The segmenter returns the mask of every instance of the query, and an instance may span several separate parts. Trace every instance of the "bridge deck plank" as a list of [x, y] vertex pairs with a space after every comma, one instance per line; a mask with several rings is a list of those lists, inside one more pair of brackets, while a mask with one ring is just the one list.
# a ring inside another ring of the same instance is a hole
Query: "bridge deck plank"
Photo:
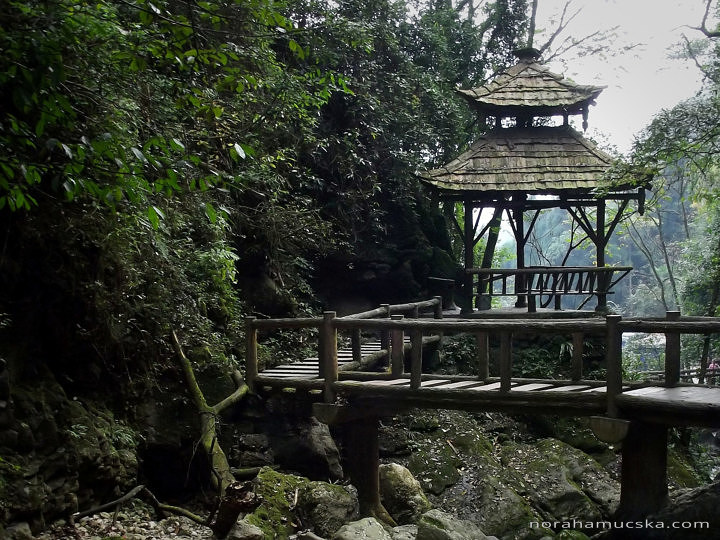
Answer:
[[588, 390], [593, 389], [587, 385], [582, 384], [580, 385], [568, 385], [554, 386], [546, 389], [542, 392], [574, 392]]
[[543, 390], [553, 386], [552, 384], [546, 383], [529, 383], [531, 384], [526, 384], [515, 387], [514, 391], [534, 391]]

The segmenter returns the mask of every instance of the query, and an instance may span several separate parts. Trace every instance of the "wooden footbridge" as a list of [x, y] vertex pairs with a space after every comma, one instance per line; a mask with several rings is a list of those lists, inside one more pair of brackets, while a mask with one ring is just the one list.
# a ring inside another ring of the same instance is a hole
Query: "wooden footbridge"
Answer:
[[[681, 334], [720, 334], [720, 318], [681, 317], [679, 312], [670, 312], [662, 319], [624, 319], [618, 315], [566, 320], [530, 319], [487, 319], [464, 320], [444, 318], [439, 296], [429, 301], [382, 307], [366, 312], [338, 318], [334, 312], [325, 312], [323, 318], [271, 319], [246, 319], [247, 353], [246, 383], [256, 392], [290, 389], [315, 396], [314, 415], [324, 423], [347, 423], [353, 455], [348, 464], [366, 514], [379, 505], [377, 477], [378, 457], [377, 420], [414, 407], [533, 414], [553, 414], [591, 417], [591, 426], [599, 438], [611, 443], [622, 443], [623, 458], [620, 515], [627, 518], [645, 515], [658, 509], [667, 497], [667, 429], [672, 426], [697, 426], [720, 427], [720, 387], [681, 382]], [[571, 377], [563, 380], [513, 378], [513, 340], [521, 335], [568, 335], [573, 343]], [[666, 335], [664, 381], [640, 382], [623, 381], [622, 365], [622, 335], [627, 332], [662, 333]], [[259, 371], [257, 350], [258, 332], [315, 327], [319, 334], [317, 357]], [[477, 341], [479, 376], [439, 375], [423, 372], [423, 347], [440, 341], [444, 333], [473, 333]], [[601, 381], [583, 378], [583, 348], [586, 336], [605, 339], [606, 379]], [[497, 373], [491, 373], [490, 365], [497, 366]]]

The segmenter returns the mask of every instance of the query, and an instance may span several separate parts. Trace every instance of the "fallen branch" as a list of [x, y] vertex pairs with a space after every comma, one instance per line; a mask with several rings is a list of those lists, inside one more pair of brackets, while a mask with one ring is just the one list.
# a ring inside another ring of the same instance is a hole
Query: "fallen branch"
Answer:
[[144, 489], [144, 485], [139, 485], [120, 498], [113, 501], [82, 512], [76, 512], [70, 515], [70, 524], [74, 525], [76, 520], [81, 518], [87, 516], [113, 508], [117, 508], [129, 500], [135, 497], [138, 493]]

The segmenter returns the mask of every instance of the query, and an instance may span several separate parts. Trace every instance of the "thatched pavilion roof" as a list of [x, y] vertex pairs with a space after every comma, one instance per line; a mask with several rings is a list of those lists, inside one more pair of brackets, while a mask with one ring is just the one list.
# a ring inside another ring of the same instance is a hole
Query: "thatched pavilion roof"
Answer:
[[551, 71], [539, 61], [539, 51], [532, 49], [523, 49], [515, 52], [520, 61], [502, 73], [489, 83], [472, 89], [457, 91], [462, 95], [477, 109], [483, 114], [509, 116], [517, 114], [531, 114], [535, 116], [544, 116], [564, 114], [579, 114], [586, 110], [605, 87], [601, 86], [579, 85]]
[[446, 193], [522, 192], [530, 195], [553, 194], [558, 195], [569, 190], [587, 194], [602, 186], [602, 176], [609, 168], [613, 159], [569, 126], [557, 127], [500, 128], [490, 131], [473, 144], [470, 149], [443, 167], [422, 173], [422, 178], [428, 183]]

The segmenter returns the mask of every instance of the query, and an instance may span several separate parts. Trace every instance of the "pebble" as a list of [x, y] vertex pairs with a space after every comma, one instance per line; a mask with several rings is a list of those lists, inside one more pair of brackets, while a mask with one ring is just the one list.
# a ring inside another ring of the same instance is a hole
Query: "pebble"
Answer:
[[113, 512], [102, 512], [96, 515], [83, 518], [73, 526], [63, 521], [59, 521], [51, 526], [45, 531], [34, 537], [37, 540], [102, 540], [112, 536], [124, 540], [180, 540], [185, 539], [200, 540], [213, 539], [212, 531], [207, 527], [197, 524], [184, 516], [173, 516], [159, 521], [152, 509], [136, 502], [131, 509], [123, 509], [113, 524]]

